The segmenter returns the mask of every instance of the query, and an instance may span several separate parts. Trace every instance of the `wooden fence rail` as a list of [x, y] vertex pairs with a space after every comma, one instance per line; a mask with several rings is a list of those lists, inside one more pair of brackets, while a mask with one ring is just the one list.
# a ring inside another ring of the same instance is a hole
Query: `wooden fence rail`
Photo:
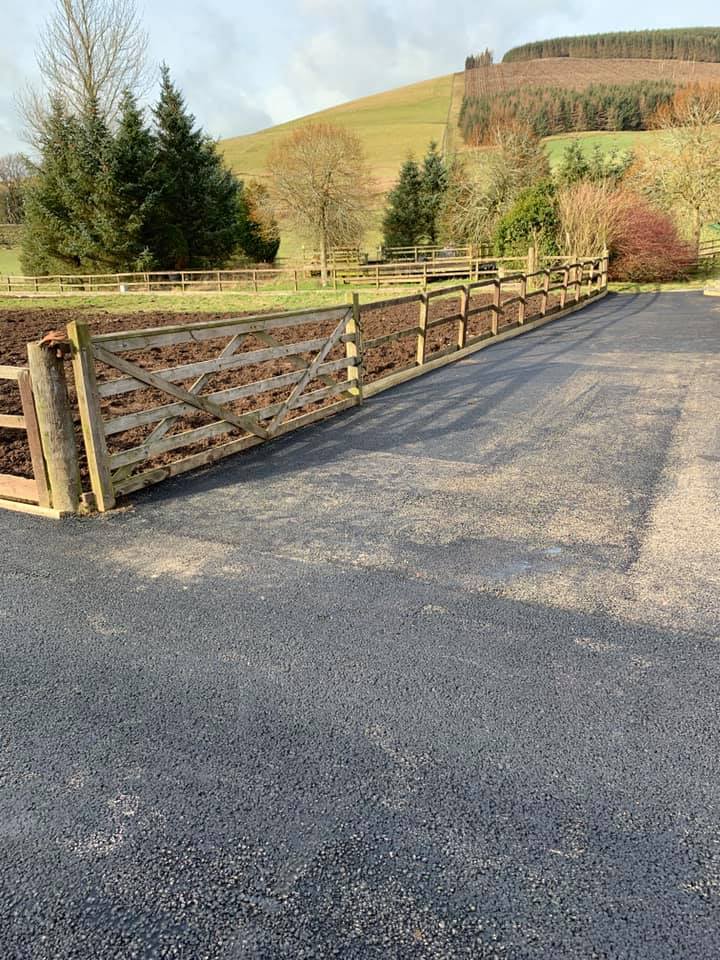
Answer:
[[[143, 293], [162, 292], [185, 294], [203, 292], [270, 293], [285, 294], [299, 291], [309, 285], [315, 289], [319, 282], [319, 269], [314, 266], [299, 267], [249, 268], [230, 270], [204, 270], [84, 275], [8, 276], [0, 278], [0, 293], [42, 295]], [[338, 263], [328, 266], [328, 283], [331, 289], [396, 287], [406, 285], [427, 289], [429, 285], [453, 279], [472, 281], [500, 276], [504, 273], [527, 269], [533, 258], [521, 257], [479, 258], [468, 257], [439, 257], [428, 261], [400, 261], [378, 264]], [[553, 264], [567, 263], [573, 258], [553, 258]]]

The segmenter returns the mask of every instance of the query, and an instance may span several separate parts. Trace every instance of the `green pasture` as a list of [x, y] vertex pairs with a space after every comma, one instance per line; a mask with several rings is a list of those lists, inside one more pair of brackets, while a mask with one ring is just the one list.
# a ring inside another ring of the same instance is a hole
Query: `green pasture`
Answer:
[[0, 246], [0, 275], [19, 275], [22, 273], [20, 265], [20, 250], [17, 246], [9, 248]]

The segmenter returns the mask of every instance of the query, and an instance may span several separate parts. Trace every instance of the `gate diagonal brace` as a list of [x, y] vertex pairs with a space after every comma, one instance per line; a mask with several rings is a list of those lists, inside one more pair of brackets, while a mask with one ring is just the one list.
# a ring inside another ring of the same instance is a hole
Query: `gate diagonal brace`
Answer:
[[93, 345], [93, 352], [96, 359], [157, 390], [165, 393], [223, 421], [250, 432], [263, 439], [269, 439], [271, 435], [252, 415], [237, 415], [229, 409], [202, 396], [198, 396], [137, 365], [105, 350], [97, 345]]

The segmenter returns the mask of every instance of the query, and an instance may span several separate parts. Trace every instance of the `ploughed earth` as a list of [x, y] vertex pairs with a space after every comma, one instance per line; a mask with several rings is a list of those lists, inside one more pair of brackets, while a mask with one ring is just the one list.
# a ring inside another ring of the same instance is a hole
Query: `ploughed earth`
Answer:
[[[419, 320], [419, 301], [409, 297], [410, 302], [362, 305], [362, 333], [365, 342], [399, 331], [408, 331], [401, 339], [366, 347], [362, 378], [368, 383], [415, 364], [416, 330]], [[26, 344], [53, 330], [62, 330], [79, 315], [70, 308], [0, 310], [0, 364], [22, 366], [27, 363]], [[100, 311], [93, 313], [83, 311], [82, 318], [87, 321], [93, 334], [110, 333], [257, 315], [239, 312], [193, 314], [157, 312], [119, 314]], [[232, 338], [226, 333], [216, 339], [127, 352], [122, 357], [146, 369], [160, 371], [217, 357]], [[212, 373], [200, 389], [203, 395], [256, 382], [297, 370], [299, 361], [285, 357]], [[457, 344], [459, 303], [459, 294], [444, 298], [430, 298], [428, 323], [448, 318], [447, 322], [428, 329], [425, 358]], [[102, 398], [102, 413], [105, 421], [174, 402], [175, 398], [149, 387]], [[25, 432], [0, 429], [0, 473], [31, 477], [32, 471]], [[160, 453], [137, 463], [136, 472], [168, 463], [244, 434], [240, 429], [231, 428], [221, 436], [202, 439], [191, 446]], [[268, 331], [276, 343], [285, 344], [329, 337], [338, 322], [334, 319]], [[467, 331], [468, 340], [491, 332], [490, 296], [484, 293], [471, 299]], [[234, 413], [245, 413], [283, 402], [292, 390], [292, 384], [228, 403]], [[158, 423], [152, 423], [108, 435], [108, 445], [111, 455], [145, 443]], [[165, 438], [212, 423], [213, 416], [197, 411], [164, 424]], [[21, 414], [17, 383], [0, 379], [0, 414]], [[238, 353], [267, 349], [272, 344], [249, 333], [237, 347]], [[295, 417], [343, 399], [337, 395], [291, 410], [287, 417]], [[526, 313], [527, 321], [540, 314], [540, 293], [530, 295]], [[500, 328], [516, 324], [518, 305], [512, 305], [501, 320]], [[124, 376], [98, 363], [98, 382]], [[327, 362], [345, 355], [345, 344], [340, 344], [325, 357]], [[327, 378], [308, 383], [305, 392], [322, 389], [328, 385]], [[74, 406], [74, 387], [70, 362], [65, 364], [70, 395]], [[198, 376], [194, 374], [176, 384], [188, 389]], [[331, 373], [332, 380], [345, 380], [346, 370]], [[312, 361], [316, 351], [301, 356], [305, 364]], [[81, 452], [79, 417], [75, 410], [76, 427]], [[85, 475], [86, 466], [81, 453], [81, 469]], [[548, 306], [552, 309], [556, 300], [551, 296]], [[514, 295], [509, 290], [505, 300]]]

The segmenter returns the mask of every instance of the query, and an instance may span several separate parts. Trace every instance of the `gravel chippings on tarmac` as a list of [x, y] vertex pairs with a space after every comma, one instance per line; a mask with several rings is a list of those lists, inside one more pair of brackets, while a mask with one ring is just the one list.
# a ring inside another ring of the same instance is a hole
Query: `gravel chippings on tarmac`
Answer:
[[382, 395], [355, 411], [134, 499], [128, 509], [98, 520], [55, 523], [0, 513], [3, 553], [0, 593], [0, 956], [3, 960], [231, 960], [288, 958], [574, 960], [709, 960], [720, 955], [720, 778], [718, 742], [720, 635], [720, 302], [694, 294], [619, 296]]

